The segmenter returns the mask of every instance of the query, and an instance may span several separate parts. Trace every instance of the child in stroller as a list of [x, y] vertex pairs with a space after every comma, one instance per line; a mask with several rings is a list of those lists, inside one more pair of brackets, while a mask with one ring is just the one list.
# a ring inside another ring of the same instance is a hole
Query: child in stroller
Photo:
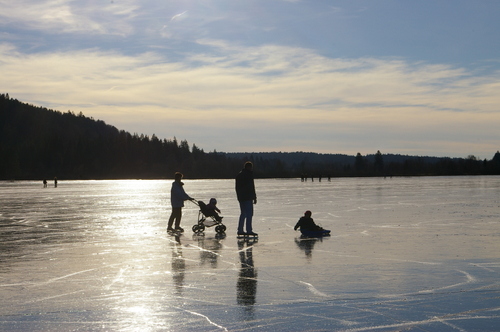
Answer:
[[222, 224], [222, 217], [218, 214], [221, 210], [216, 207], [217, 202], [215, 198], [211, 198], [208, 205], [201, 201], [192, 201], [200, 207], [198, 215], [198, 220], [197, 224], [193, 225], [192, 229], [195, 234], [202, 234], [206, 227], [211, 227], [215, 226], [215, 231], [220, 235], [225, 234], [226, 226]]
[[223, 217], [219, 216], [218, 212], [219, 213], [221, 212], [219, 208], [217, 208], [217, 201], [215, 198], [211, 198], [208, 205], [206, 205], [206, 209], [205, 214], [207, 216], [212, 216], [219, 222], [221, 222]]

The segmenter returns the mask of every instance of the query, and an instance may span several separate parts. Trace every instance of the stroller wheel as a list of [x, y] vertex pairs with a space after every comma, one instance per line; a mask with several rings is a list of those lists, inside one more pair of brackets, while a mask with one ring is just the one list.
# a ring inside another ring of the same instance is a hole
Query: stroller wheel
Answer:
[[215, 229], [216, 231], [216, 232], [220, 234], [225, 233], [226, 227], [225, 225], [218, 225], [218, 227], [217, 225]]
[[193, 224], [192, 230], [193, 232], [197, 234], [197, 233], [201, 233], [202, 232], [204, 228], [202, 229], [201, 230], [201, 226], [197, 224], [195, 224], [194, 226]]
[[195, 234], [198, 234], [203, 232], [205, 228], [205, 226], [201, 224], [196, 224], [194, 225], [193, 225], [192, 229]]

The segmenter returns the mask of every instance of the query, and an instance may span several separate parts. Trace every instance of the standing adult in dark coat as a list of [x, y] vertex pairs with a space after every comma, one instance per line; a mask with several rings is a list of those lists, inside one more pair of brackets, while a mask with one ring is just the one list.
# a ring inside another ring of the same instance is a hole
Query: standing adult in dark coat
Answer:
[[235, 186], [237, 197], [240, 207], [240, 214], [237, 233], [239, 235], [251, 235], [256, 236], [257, 234], [253, 232], [252, 226], [253, 210], [253, 204], [257, 203], [253, 172], [253, 164], [249, 161], [245, 163], [243, 170], [236, 176]]

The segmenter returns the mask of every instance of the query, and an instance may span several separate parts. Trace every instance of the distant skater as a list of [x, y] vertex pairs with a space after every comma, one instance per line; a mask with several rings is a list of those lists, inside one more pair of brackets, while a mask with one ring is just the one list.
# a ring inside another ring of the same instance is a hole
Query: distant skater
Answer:
[[295, 231], [300, 228], [301, 231], [318, 231], [323, 230], [323, 228], [315, 224], [315, 223], [312, 217], [312, 212], [308, 210], [309, 211], [306, 211], [303, 217], [301, 217], [297, 223], [294, 228]]
[[43, 187], [46, 188], [47, 188], [47, 181], [45, 178], [43, 181]]
[[249, 161], [244, 164], [243, 170], [236, 176], [235, 185], [236, 192], [240, 207], [240, 214], [237, 233], [239, 235], [248, 235], [257, 236], [258, 234], [253, 232], [252, 226], [253, 210], [254, 212], [253, 204], [257, 203], [253, 172], [253, 164]]
[[54, 180], [54, 187], [57, 188], [58, 182], [57, 177], [55, 177]]
[[[184, 207], [184, 200], [193, 200], [185, 191], [183, 187], [184, 183], [180, 181], [183, 177], [183, 174], [179, 172], [176, 172], [174, 177], [175, 179], [172, 184], [171, 191], [171, 201], [172, 211], [168, 223], [167, 231], [174, 231], [181, 232], [185, 231], [180, 227], [180, 225], [182, 214], [182, 207]], [[171, 226], [175, 225], [175, 229]]]

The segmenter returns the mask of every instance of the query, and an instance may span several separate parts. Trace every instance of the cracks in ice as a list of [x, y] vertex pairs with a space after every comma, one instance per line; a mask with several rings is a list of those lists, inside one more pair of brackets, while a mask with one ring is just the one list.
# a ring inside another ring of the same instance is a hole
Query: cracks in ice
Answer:
[[189, 313], [193, 315], [199, 316], [205, 319], [209, 324], [218, 328], [225, 331], [227, 331], [229, 330], [225, 327], [218, 324], [214, 322], [207, 316], [200, 313], [184, 309], [180, 308], [176, 308], [178, 309]]
[[466, 279], [466, 281], [459, 283], [441, 287], [428, 290], [423, 290], [418, 293], [433, 293], [437, 291], [453, 288], [454, 288], [468, 284], [473, 283], [476, 281], [476, 278], [464, 271], [458, 270], [458, 272], [462, 273], [465, 275]]
[[298, 282], [306, 286], [309, 291], [314, 294], [323, 297], [330, 297], [329, 295], [322, 292], [318, 290], [311, 284], [303, 281], [300, 281]]

